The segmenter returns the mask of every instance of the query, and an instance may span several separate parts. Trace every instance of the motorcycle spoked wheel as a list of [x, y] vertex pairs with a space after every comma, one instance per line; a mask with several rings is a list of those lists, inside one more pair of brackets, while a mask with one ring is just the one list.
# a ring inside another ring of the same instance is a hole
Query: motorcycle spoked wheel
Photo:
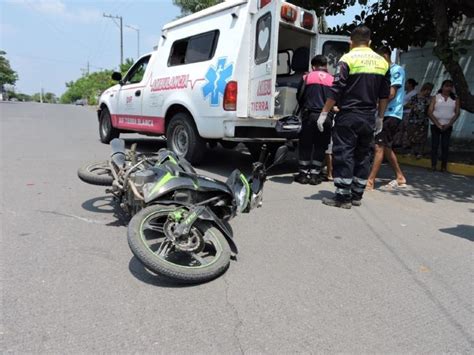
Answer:
[[193, 225], [188, 240], [184, 240], [182, 244], [188, 246], [193, 243], [198, 243], [193, 252], [179, 250], [165, 235], [165, 224], [170, 213], [177, 208], [154, 205], [143, 209], [132, 218], [128, 227], [128, 243], [134, 255], [151, 271], [180, 283], [200, 283], [212, 280], [224, 273], [229, 267], [231, 252], [228, 242], [222, 233], [210, 223], [198, 220]]
[[113, 177], [111, 169], [107, 160], [102, 162], [97, 162], [89, 163], [85, 165], [78, 169], [78, 176], [81, 180], [85, 182], [93, 185], [106, 186], [112, 186], [113, 181]]

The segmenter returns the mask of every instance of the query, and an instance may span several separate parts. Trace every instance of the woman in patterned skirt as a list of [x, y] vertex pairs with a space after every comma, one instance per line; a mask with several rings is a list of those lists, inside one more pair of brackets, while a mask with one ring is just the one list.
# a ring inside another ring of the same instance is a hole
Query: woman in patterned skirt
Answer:
[[434, 87], [432, 83], [425, 83], [421, 88], [418, 94], [412, 97], [408, 105], [410, 107], [410, 111], [408, 119], [407, 131], [408, 139], [411, 147], [411, 151], [418, 159], [421, 158], [427, 139], [429, 120], [427, 113], [431, 98], [431, 93]]

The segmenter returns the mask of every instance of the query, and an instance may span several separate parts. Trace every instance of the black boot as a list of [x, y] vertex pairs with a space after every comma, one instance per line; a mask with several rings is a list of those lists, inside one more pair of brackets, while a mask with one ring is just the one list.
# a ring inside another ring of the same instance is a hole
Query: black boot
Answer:
[[322, 180], [321, 174], [312, 173], [310, 176], [309, 180], [309, 184], [313, 185], [317, 185], [321, 183], [323, 179]]
[[361, 199], [352, 199], [351, 202], [352, 206], [354, 206], [358, 207], [362, 205]]
[[340, 197], [340, 195], [336, 195], [335, 197], [331, 198], [323, 198], [322, 203], [328, 206], [341, 208], [346, 209], [350, 209], [352, 206], [351, 200], [344, 199], [343, 197]]
[[296, 176], [295, 174], [294, 181], [301, 184], [307, 184], [311, 181], [310, 180], [307, 173], [300, 171]]

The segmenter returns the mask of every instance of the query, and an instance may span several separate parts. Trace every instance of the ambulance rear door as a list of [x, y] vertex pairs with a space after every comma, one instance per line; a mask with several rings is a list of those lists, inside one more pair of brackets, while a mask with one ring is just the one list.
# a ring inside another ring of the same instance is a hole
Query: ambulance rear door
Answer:
[[250, 38], [251, 38], [250, 63], [250, 81], [248, 111], [249, 117], [256, 118], [267, 118], [273, 116], [274, 108], [274, 101], [275, 85], [277, 65], [278, 35], [279, 13], [277, 10], [282, 3], [278, 0], [256, 0], [257, 6], [256, 12], [253, 15]]
[[332, 35], [318, 35], [316, 43], [316, 54], [321, 54], [325, 56], [328, 60], [328, 69], [330, 73], [334, 75], [338, 61], [344, 54], [349, 52], [350, 48], [350, 38], [346, 36]]

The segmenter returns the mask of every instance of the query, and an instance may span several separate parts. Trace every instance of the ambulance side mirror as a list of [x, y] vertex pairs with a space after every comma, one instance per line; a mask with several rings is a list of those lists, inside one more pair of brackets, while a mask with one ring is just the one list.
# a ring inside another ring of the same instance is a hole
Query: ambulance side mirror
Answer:
[[111, 80], [118, 81], [120, 82], [122, 79], [122, 74], [119, 72], [113, 72], [111, 78], [113, 79]]

